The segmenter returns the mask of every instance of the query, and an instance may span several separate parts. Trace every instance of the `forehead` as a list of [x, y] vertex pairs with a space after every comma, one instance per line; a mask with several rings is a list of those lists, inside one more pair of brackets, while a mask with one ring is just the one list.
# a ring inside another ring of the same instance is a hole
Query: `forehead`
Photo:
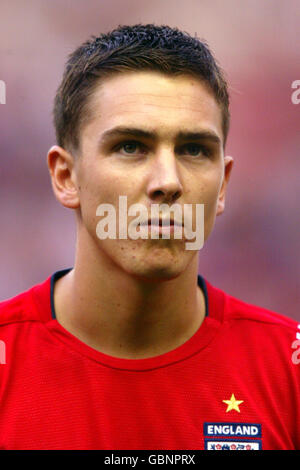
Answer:
[[167, 135], [171, 138], [173, 134], [183, 131], [195, 131], [202, 128], [216, 133], [223, 142], [222, 127], [222, 114], [221, 109], [208, 85], [196, 78], [188, 76], [167, 76], [157, 72], [143, 72], [123, 73], [104, 79], [96, 88], [89, 101], [88, 105], [90, 117], [89, 122], [83, 132], [91, 137], [93, 133], [100, 134], [115, 126], [132, 126], [147, 129], [154, 129], [162, 135]]

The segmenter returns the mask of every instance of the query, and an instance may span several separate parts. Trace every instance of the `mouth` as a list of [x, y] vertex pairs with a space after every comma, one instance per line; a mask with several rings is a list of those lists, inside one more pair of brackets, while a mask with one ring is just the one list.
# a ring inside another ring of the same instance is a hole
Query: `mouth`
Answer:
[[140, 226], [145, 226], [152, 227], [150, 226], [156, 227], [160, 227], [165, 228], [177, 226], [182, 226], [182, 223], [180, 223], [177, 221], [173, 219], [164, 219], [158, 218], [160, 219], [155, 218], [153, 219], [149, 218], [148, 220], [141, 223]]
[[149, 218], [149, 219], [139, 224], [141, 230], [145, 230], [152, 233], [150, 234], [154, 236], [154, 239], [158, 237], [154, 234], [161, 235], [166, 235], [169, 239], [169, 235], [172, 235], [172, 239], [175, 232], [175, 228], [178, 227], [182, 227], [183, 224], [173, 219], [152, 218]]
[[182, 227], [182, 223], [180, 223], [173, 219], [149, 219], [142, 222], [139, 225], [142, 227], [158, 227], [165, 228], [177, 226]]

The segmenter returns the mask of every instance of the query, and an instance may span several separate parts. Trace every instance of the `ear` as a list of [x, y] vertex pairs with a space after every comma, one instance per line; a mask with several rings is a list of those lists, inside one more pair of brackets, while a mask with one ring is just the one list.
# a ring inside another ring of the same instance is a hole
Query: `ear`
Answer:
[[233, 165], [233, 158], [229, 156], [225, 156], [227, 157], [224, 157], [224, 173], [222, 185], [219, 194], [217, 206], [217, 212], [216, 214], [217, 216], [223, 213], [225, 208], [225, 199], [227, 184], [228, 184]]
[[74, 167], [74, 157], [60, 146], [55, 145], [50, 148], [47, 157], [48, 168], [50, 173], [53, 191], [58, 201], [65, 207], [75, 209], [79, 207], [79, 200]]

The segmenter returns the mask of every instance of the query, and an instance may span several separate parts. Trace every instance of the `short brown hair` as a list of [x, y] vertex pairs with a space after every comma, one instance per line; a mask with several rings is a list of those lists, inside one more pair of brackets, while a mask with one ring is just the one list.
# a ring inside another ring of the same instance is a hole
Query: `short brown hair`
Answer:
[[150, 24], [144, 25], [139, 24], [132, 26], [120, 26], [109, 33], [102, 34], [98, 37], [93, 36], [74, 51], [69, 57], [65, 67], [62, 81], [56, 93], [53, 112], [57, 143], [62, 147], [76, 152], [80, 146], [79, 134], [83, 124], [89, 119], [88, 105], [89, 99], [101, 79], [122, 72], [147, 70], [160, 72], [170, 75], [191, 75], [207, 83], [213, 92], [216, 100], [219, 104], [222, 112], [222, 125], [224, 137], [224, 146], [228, 134], [230, 117], [229, 108], [229, 97], [226, 80], [222, 71], [205, 42], [175, 28]]

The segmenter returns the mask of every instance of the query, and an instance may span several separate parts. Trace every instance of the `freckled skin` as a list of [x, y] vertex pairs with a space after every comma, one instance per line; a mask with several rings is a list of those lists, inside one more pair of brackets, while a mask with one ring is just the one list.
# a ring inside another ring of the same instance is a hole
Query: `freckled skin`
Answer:
[[[152, 357], [175, 348], [191, 337], [200, 326], [205, 316], [205, 303], [203, 293], [196, 284], [199, 251], [185, 249], [186, 239], [98, 239], [95, 228], [100, 219], [95, 212], [100, 203], [108, 203], [114, 206], [118, 215], [119, 195], [127, 196], [127, 207], [137, 203], [145, 205], [149, 212], [152, 204], [178, 204], [183, 208], [185, 204], [204, 204], [204, 236], [205, 242], [213, 228], [216, 217], [224, 211], [226, 188], [233, 162], [231, 157], [224, 156], [221, 110], [209, 88], [201, 82], [188, 76], [170, 77], [154, 72], [133, 72], [106, 78], [89, 99], [90, 119], [80, 131], [80, 153], [76, 158], [56, 145], [48, 152], [48, 164], [56, 197], [65, 206], [75, 210], [77, 222], [77, 239], [74, 269], [55, 283], [54, 298], [57, 319], [62, 326], [90, 346], [112, 356], [128, 358]], [[103, 134], [117, 126], [123, 126], [156, 133], [157, 138], [122, 138], [128, 141], [139, 141], [133, 156], [124, 145], [118, 147], [120, 140], [102, 142]], [[221, 143], [205, 143], [206, 147], [194, 156], [184, 142], [178, 140], [179, 132], [211, 132]]]
[[[104, 86], [97, 90], [90, 104], [92, 113], [91, 122], [83, 129], [81, 141], [82, 157], [76, 161], [76, 170], [81, 209], [81, 221], [85, 228], [78, 233], [80, 237], [90, 236], [99, 248], [115, 263], [128, 272], [148, 277], [158, 276], [169, 278], [182, 272], [196, 255], [194, 251], [185, 250], [185, 240], [99, 240], [96, 236], [96, 225], [99, 220], [95, 215], [97, 206], [102, 203], [110, 203], [118, 208], [118, 195], [126, 195], [128, 199], [128, 207], [135, 203], [141, 203], [150, 208], [151, 204], [169, 202], [168, 197], [177, 191], [180, 195], [174, 202], [181, 204], [205, 203], [205, 241], [211, 232], [217, 213], [217, 204], [226, 162], [221, 145], [215, 158], [196, 162], [174, 155], [175, 135], [179, 130], [201, 128], [210, 129], [223, 139], [220, 108], [209, 89], [198, 81], [187, 77], [168, 77], [150, 72], [119, 75], [106, 81]], [[160, 132], [160, 139], [156, 146], [149, 142], [151, 149], [147, 155], [138, 159], [110, 153], [107, 147], [97, 147], [99, 136], [108, 129], [118, 125], [147, 128], [152, 127]], [[130, 256], [133, 251], [138, 252], [135, 257]]]

